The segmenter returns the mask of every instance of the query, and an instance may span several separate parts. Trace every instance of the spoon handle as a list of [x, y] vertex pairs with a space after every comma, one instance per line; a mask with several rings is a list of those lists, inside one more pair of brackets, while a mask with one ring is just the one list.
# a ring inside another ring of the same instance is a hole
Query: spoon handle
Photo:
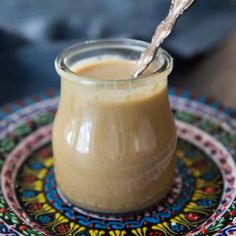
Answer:
[[158, 25], [156, 29], [153, 37], [151, 41], [151, 42], [147, 48], [141, 55], [139, 59], [137, 64], [136, 69], [133, 75], [134, 78], [138, 76], [144, 72], [144, 71], [149, 65], [153, 60], [161, 43], [169, 36], [173, 29], [175, 25], [177, 20], [184, 12], [195, 0], [172, 0], [169, 12], [165, 19]]

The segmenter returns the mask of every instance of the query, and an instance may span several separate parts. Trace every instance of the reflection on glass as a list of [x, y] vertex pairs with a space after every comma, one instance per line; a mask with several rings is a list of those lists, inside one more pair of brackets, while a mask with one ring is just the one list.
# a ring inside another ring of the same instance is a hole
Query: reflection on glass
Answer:
[[90, 118], [85, 118], [81, 125], [79, 130], [79, 134], [76, 146], [77, 151], [85, 154], [89, 152], [90, 142], [90, 138], [92, 126], [92, 123]]

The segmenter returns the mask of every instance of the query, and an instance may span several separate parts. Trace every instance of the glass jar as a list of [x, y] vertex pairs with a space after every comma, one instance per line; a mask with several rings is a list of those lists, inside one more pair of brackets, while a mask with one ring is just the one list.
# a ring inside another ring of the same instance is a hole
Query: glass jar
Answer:
[[156, 67], [153, 73], [133, 79], [121, 80], [100, 80], [79, 75], [73, 72], [75, 67], [87, 59], [102, 56], [119, 57], [131, 60], [137, 60], [143, 50], [147, 47], [147, 43], [140, 41], [128, 39], [118, 40], [102, 40], [85, 42], [71, 47], [62, 52], [57, 58], [55, 63], [56, 69], [61, 78], [61, 91], [59, 107], [54, 121], [52, 142], [53, 146], [55, 173], [56, 181], [61, 192], [73, 203], [83, 208], [95, 211], [110, 212], [126, 212], [144, 208], [164, 197], [170, 189], [175, 171], [176, 130], [168, 99], [167, 78], [172, 69], [172, 59], [166, 51], [160, 49], [155, 57]]

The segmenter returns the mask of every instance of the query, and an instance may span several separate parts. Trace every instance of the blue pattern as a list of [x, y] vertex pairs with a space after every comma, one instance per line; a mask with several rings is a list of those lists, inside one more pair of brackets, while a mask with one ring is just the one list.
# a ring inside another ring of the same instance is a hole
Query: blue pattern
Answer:
[[227, 236], [236, 235], [236, 225], [231, 226], [224, 228], [226, 229], [221, 230], [221, 232], [216, 235], [219, 236]]
[[31, 198], [36, 196], [37, 194], [38, 193], [32, 190], [26, 190], [22, 193], [22, 197], [25, 198]]
[[15, 232], [13, 232], [13, 230], [8, 228], [6, 225], [0, 224], [0, 235], [15, 236], [19, 236], [19, 234]]
[[42, 223], [44, 224], [52, 222], [54, 218], [53, 215], [42, 215], [38, 217], [38, 220]]

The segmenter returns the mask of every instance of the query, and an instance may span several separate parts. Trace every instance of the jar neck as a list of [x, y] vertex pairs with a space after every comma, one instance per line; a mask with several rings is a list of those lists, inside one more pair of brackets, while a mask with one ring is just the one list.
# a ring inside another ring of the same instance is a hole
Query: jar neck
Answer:
[[66, 101], [72, 102], [74, 107], [78, 102], [84, 104], [84, 106], [90, 106], [94, 104], [126, 104], [132, 102], [144, 101], [154, 96], [158, 96], [160, 93], [162, 98], [168, 100], [167, 85], [168, 87], [167, 77], [163, 75], [162, 77], [154, 78], [150, 79], [147, 84], [147, 80], [143, 80], [143, 84], [138, 86], [131, 81], [131, 84], [125, 83], [123, 87], [115, 85], [112, 88], [110, 83], [108, 88], [106, 87], [104, 82], [102, 85], [86, 86], [76, 83], [74, 83], [69, 80], [62, 78], [61, 83], [61, 103], [64, 103]]
[[79, 85], [81, 86], [92, 87], [114, 90], [115, 89], [123, 89], [144, 87], [150, 84], [155, 83], [156, 80], [162, 80], [167, 78], [172, 69], [173, 64], [171, 56], [163, 49], [159, 49], [155, 59], [156, 68], [153, 69], [154, 72], [146, 76], [140, 76], [136, 78], [124, 80], [101, 80], [76, 74], [73, 69], [75, 65], [85, 60], [88, 60], [92, 58], [105, 56], [114, 57], [118, 57], [134, 61], [137, 61], [141, 53], [144, 51], [148, 44], [144, 42], [135, 40], [128, 39], [118, 40], [113, 39], [111, 40], [103, 40], [91, 41], [80, 44], [75, 45], [63, 51], [57, 58], [55, 62], [55, 66], [58, 73], [62, 79], [74, 84], [74, 86]]

